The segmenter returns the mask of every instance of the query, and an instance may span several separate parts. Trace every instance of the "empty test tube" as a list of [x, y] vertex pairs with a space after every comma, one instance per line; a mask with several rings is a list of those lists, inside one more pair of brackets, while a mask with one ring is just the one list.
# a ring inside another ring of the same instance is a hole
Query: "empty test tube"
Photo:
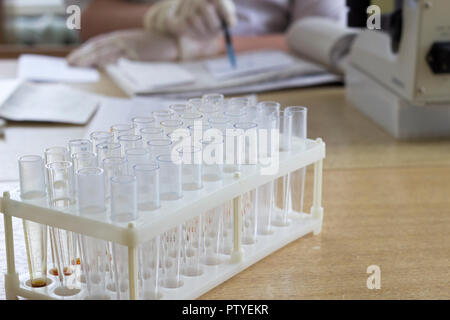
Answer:
[[25, 156], [21, 156], [18, 161], [19, 165], [20, 191], [21, 197], [24, 199], [35, 199], [42, 198], [46, 196], [45, 174], [44, 167], [44, 161], [41, 156], [35, 155], [27, 155]]
[[54, 147], [50, 147], [45, 149], [44, 153], [44, 157], [45, 163], [46, 164], [53, 162], [70, 161], [69, 150], [65, 147], [56, 146]]
[[198, 110], [198, 108], [202, 106], [202, 99], [200, 98], [190, 98], [187, 103], [190, 108], [190, 110]]
[[111, 127], [111, 132], [113, 133], [114, 141], [116, 144], [118, 141], [119, 136], [124, 135], [129, 135], [134, 134], [135, 130], [133, 124], [116, 124], [112, 126]]
[[73, 139], [75, 140], [70, 140], [68, 144], [69, 145], [69, 149], [70, 155], [71, 156], [76, 153], [81, 152], [92, 152], [93, 150], [91, 141], [86, 139]]
[[123, 158], [119, 157], [111, 157], [103, 159], [103, 165], [105, 180], [105, 198], [110, 198], [111, 194], [111, 178], [119, 176], [127, 175], [128, 169], [127, 164], [127, 160]]
[[137, 181], [135, 176], [127, 175], [122, 176], [116, 176], [111, 178], [111, 220], [118, 222], [129, 222], [137, 219], [138, 215], [137, 206]]
[[228, 129], [232, 128], [233, 124], [231, 120], [229, 118], [222, 116], [218, 116], [216, 117], [212, 117], [208, 119], [208, 122], [212, 127], [213, 128], [217, 129], [223, 132], [225, 132], [226, 129]]
[[120, 157], [121, 155], [121, 145], [118, 143], [101, 143], [96, 146], [96, 150], [98, 165], [100, 168], [103, 164], [103, 160], [106, 158], [111, 157]]
[[114, 138], [112, 133], [111, 132], [103, 131], [95, 131], [90, 134], [90, 139], [95, 150], [97, 145], [101, 143], [113, 143]]
[[160, 236], [158, 236], [153, 239], [142, 244], [139, 250], [139, 254], [140, 262], [139, 266], [140, 268], [139, 272], [141, 276], [142, 286], [139, 291], [140, 291], [141, 299], [146, 300], [157, 300], [161, 298], [162, 294], [159, 289], [160, 264]]
[[97, 165], [97, 156], [95, 153], [91, 152], [77, 152], [79, 153], [72, 154], [72, 158], [74, 173], [75, 173], [80, 169], [88, 167], [96, 167]]
[[170, 139], [166, 138], [164, 139], [153, 139], [147, 142], [147, 146], [149, 150], [150, 154], [151, 160], [156, 160], [157, 156], [161, 155], [162, 154], [171, 154], [173, 145], [173, 143]]
[[155, 118], [151, 117], [134, 117], [133, 119], [132, 117], [132, 122], [134, 129], [136, 135], [140, 135], [140, 130], [144, 128], [151, 127], [155, 125]]
[[181, 256], [182, 234], [182, 225], [165, 232], [161, 237], [161, 253], [162, 257], [161, 270], [161, 279], [160, 283], [162, 287], [168, 288], [172, 289], [181, 287], [184, 283], [181, 279]]
[[130, 135], [126, 134], [128, 135], [122, 135], [118, 137], [118, 142], [121, 144], [122, 148], [122, 155], [125, 156], [126, 150], [131, 149], [142, 148], [143, 144], [142, 143], [142, 136], [138, 135], [133, 135], [135, 134]]
[[156, 164], [149, 164], [137, 164], [133, 166], [134, 171], [137, 181], [137, 186], [138, 208], [141, 211], [150, 211], [158, 209], [160, 206], [159, 181], [159, 166]]
[[177, 129], [182, 128], [183, 124], [183, 121], [175, 119], [170, 119], [168, 120], [164, 120], [160, 122], [161, 127], [164, 131], [165, 136], [166, 135], [170, 134]]
[[180, 156], [182, 163], [182, 182], [183, 190], [191, 191], [200, 189], [203, 187], [202, 178], [202, 150], [200, 147], [192, 146], [187, 147], [182, 147], [177, 150]]
[[244, 149], [244, 135], [242, 130], [234, 129], [226, 129], [222, 136], [224, 143], [224, 164], [223, 171], [226, 173], [232, 173], [237, 172], [241, 170], [242, 158], [243, 153]]
[[101, 300], [110, 299], [109, 295], [106, 292], [106, 281], [107, 263], [109, 258], [106, 251], [107, 245], [106, 241], [82, 235], [81, 237], [81, 241], [83, 256], [83, 265], [85, 273], [88, 296], [84, 299], [93, 300]]
[[189, 112], [191, 111], [192, 107], [190, 104], [174, 104], [169, 106], [169, 109], [173, 111], [177, 114], [180, 115], [184, 113]]
[[133, 174], [133, 167], [137, 164], [146, 164], [150, 162], [150, 154], [148, 149], [140, 148], [136, 148], [134, 149], [130, 149], [126, 150], [125, 155], [125, 157], [128, 163], [128, 172], [129, 174]]
[[146, 146], [148, 141], [155, 139], [160, 139], [164, 137], [164, 132], [162, 128], [158, 127], [147, 127], [141, 129], [139, 135], [141, 135], [143, 139], [143, 145]]
[[50, 205], [54, 207], [58, 207], [63, 208], [67, 207], [73, 204], [74, 200], [74, 185], [73, 166], [71, 162], [63, 161], [65, 162], [53, 162], [46, 165], [49, 180], [48, 185]]
[[77, 170], [76, 174], [78, 190], [77, 194], [78, 198], [78, 206], [80, 214], [86, 214], [104, 212], [106, 207], [105, 206], [105, 181], [104, 170], [100, 168], [94, 167], [84, 168]]
[[195, 112], [187, 112], [179, 114], [179, 118], [183, 121], [184, 127], [187, 127], [191, 125], [194, 125], [196, 122], [199, 123], [203, 121], [203, 116], [201, 113]]
[[170, 154], [163, 154], [156, 157], [157, 162], [160, 168], [160, 200], [177, 200], [183, 197], [182, 187], [182, 172], [181, 159], [174, 156]]
[[220, 109], [223, 107], [224, 101], [224, 95], [217, 93], [212, 93], [210, 94], [206, 94], [202, 96], [202, 106], [210, 107], [214, 107]]
[[187, 221], [184, 225], [182, 229], [182, 246], [181, 250], [182, 266], [181, 273], [185, 276], [191, 277], [203, 275], [203, 269], [201, 266], [201, 256], [202, 236], [204, 236], [202, 232], [202, 216], [198, 216], [194, 218]]
[[155, 124], [156, 126], [160, 126], [161, 121], [172, 119], [175, 115], [175, 113], [174, 111], [169, 109], [170, 110], [157, 110], [152, 112], [152, 115], [155, 119]]
[[[307, 108], [299, 106], [290, 106], [285, 108], [285, 112], [292, 114], [292, 143], [291, 152], [301, 152], [306, 149], [307, 129]], [[288, 204], [288, 212], [303, 212], [303, 202], [305, 185], [306, 175], [306, 168], [302, 168], [294, 172], [291, 172], [288, 176], [288, 194], [287, 198]]]
[[222, 137], [216, 138], [212, 137], [208, 139], [201, 139], [200, 142], [202, 144], [203, 156], [202, 155], [203, 160], [202, 177], [204, 182], [214, 182], [221, 181], [223, 177], [223, 161], [224, 157], [223, 154], [224, 150]]
[[241, 162], [241, 164], [250, 165], [256, 165], [258, 158], [257, 152], [258, 148], [258, 124], [251, 122], [240, 122], [235, 124], [234, 123], [234, 128], [238, 130], [242, 130], [243, 134], [242, 136], [243, 142]]

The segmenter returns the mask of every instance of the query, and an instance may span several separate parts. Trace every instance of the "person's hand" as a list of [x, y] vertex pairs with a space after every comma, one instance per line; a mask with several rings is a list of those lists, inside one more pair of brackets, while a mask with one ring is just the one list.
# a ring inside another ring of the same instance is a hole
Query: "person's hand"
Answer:
[[132, 60], [149, 61], [157, 60], [162, 61], [168, 61], [180, 58], [178, 40], [170, 36], [164, 35], [156, 32], [152, 32], [139, 29], [140, 30], [125, 30], [113, 32], [95, 37], [89, 40], [79, 48], [70, 53], [67, 59], [68, 63], [72, 65], [84, 67], [98, 66], [99, 67], [115, 62], [120, 58], [127, 58]]
[[224, 19], [227, 24], [231, 27], [235, 25], [237, 21], [235, 5], [232, 0], [165, 0], [152, 5], [144, 17], [144, 26], [147, 30], [156, 31], [165, 34], [169, 34], [181, 38], [190, 38], [204, 41], [208, 39], [216, 38], [221, 33], [221, 19]]

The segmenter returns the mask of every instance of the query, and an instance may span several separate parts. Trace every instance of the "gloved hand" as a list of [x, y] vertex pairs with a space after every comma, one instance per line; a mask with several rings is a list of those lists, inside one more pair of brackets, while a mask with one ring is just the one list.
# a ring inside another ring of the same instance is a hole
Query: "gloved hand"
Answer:
[[82, 67], [97, 66], [103, 66], [107, 64], [113, 63], [122, 57], [134, 60], [146, 61], [159, 60], [174, 60], [178, 58], [178, 45], [176, 39], [154, 32], [150, 32], [139, 29], [134, 30], [122, 30], [100, 35], [89, 40], [80, 47], [69, 54], [67, 60], [69, 64]]
[[148, 30], [154, 31], [182, 38], [186, 37], [203, 41], [217, 37], [221, 31], [221, 17], [225, 20], [229, 27], [233, 26], [237, 23], [237, 19], [235, 6], [232, 0], [163, 0], [151, 6], [144, 17], [144, 27]]

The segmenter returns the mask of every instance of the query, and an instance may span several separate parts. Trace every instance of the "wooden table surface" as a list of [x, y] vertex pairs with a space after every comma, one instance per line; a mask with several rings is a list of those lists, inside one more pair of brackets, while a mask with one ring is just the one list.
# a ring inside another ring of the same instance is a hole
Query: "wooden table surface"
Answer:
[[[303, 105], [308, 107], [308, 134], [310, 138], [322, 137], [327, 145], [327, 157], [324, 163], [323, 203], [325, 212], [322, 234], [316, 236], [308, 236], [294, 242], [259, 262], [201, 297], [205, 299], [449, 299], [450, 239], [450, 139], [409, 142], [398, 142], [348, 104], [343, 87], [324, 87], [319, 88], [279, 91], [257, 95], [260, 100], [278, 100], [284, 105]], [[97, 85], [76, 85], [87, 90], [119, 97], [124, 96], [110, 80], [104, 76]], [[6, 129], [6, 139], [0, 143], [0, 153], [18, 149], [7, 140], [9, 136], [15, 137], [34, 127], [17, 124]], [[369, 290], [366, 285], [367, 277], [367, 267], [375, 264], [381, 268], [381, 290]], [[13, 75], [15, 66], [13, 61], [0, 61], [0, 76]], [[0, 182], [6, 166], [0, 165]], [[51, 130], [68, 130], [61, 126], [53, 126]], [[309, 183], [306, 198], [307, 204], [311, 194]], [[42, 131], [47, 126], [38, 126]], [[3, 255], [0, 260], [4, 264]]]

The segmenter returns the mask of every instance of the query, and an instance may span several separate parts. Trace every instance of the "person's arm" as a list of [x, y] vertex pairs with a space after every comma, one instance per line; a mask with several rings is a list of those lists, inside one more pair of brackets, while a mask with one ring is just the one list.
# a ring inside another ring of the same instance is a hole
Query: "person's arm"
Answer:
[[134, 2], [121, 0], [92, 0], [87, 7], [83, 10], [81, 18], [81, 25], [80, 36], [83, 41], [98, 35], [118, 30], [139, 28], [143, 28], [143, 18], [151, 4]]
[[307, 17], [316, 16], [327, 17], [340, 23], [345, 26], [347, 9], [345, 0], [294, 0], [292, 6], [291, 10], [292, 14], [291, 23], [293, 23], [297, 20]]

